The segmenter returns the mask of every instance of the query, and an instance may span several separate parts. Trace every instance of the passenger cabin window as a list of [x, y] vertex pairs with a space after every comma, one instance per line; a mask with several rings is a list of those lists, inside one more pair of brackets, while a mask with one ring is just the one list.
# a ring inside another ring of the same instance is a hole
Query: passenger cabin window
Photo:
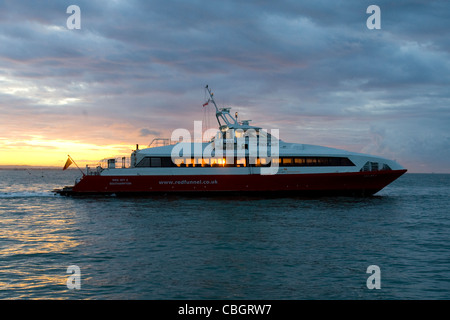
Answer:
[[[171, 157], [144, 157], [135, 167], [194, 167], [198, 168], [203, 167], [245, 167], [249, 166], [256, 167], [266, 167], [271, 165], [271, 163], [278, 163], [279, 166], [286, 167], [297, 167], [320, 166], [355, 166], [355, 164], [349, 159], [345, 157], [298, 157], [262, 158], [250, 159], [247, 157], [234, 157], [232, 163], [225, 158], [180, 158], [172, 161]], [[372, 171], [374, 170], [378, 170], [378, 163], [369, 162], [361, 171], [371, 171], [370, 169], [365, 167], [371, 166]], [[384, 165], [383, 170], [387, 169], [388, 165]]]
[[175, 167], [175, 165], [172, 161], [170, 157], [145, 157], [135, 166], [138, 167]]
[[281, 161], [280, 166], [293, 166], [298, 167], [319, 166], [355, 166], [355, 164], [349, 159], [345, 157], [291, 157], [281, 157]]
[[145, 157], [135, 166], [138, 167], [150, 167], [150, 157]]
[[151, 163], [151, 167], [161, 167], [161, 158], [151, 158], [150, 165]]

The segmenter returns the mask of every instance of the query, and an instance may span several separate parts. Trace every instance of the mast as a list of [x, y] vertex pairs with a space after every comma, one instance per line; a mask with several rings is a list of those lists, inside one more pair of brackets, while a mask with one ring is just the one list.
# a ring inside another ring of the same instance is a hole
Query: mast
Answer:
[[213, 96], [213, 92], [212, 94], [211, 90], [207, 84], [205, 88], [208, 92], [210, 97], [207, 102], [207, 103], [212, 102], [214, 104], [216, 111], [216, 115], [220, 112], [215, 102]]
[[208, 85], [206, 85], [205, 89], [207, 90], [209, 94], [209, 98], [207, 102], [207, 103], [212, 102], [216, 110], [216, 118], [219, 124], [219, 126], [220, 130], [224, 132], [225, 131], [229, 128], [234, 128], [240, 125], [239, 124], [237, 120], [238, 119], [230, 115], [230, 109], [232, 108], [218, 108], [213, 96], [214, 95]]

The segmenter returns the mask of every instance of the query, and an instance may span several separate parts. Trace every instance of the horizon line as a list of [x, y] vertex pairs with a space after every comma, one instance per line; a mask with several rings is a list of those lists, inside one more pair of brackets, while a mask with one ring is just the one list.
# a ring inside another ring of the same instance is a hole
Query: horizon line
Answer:
[[[58, 169], [62, 170], [62, 166], [48, 165], [0, 165], [0, 170], [20, 170], [20, 169], [24, 170], [28, 169], [35, 170], [41, 169], [42, 170], [58, 170]], [[450, 172], [412, 172], [408, 171], [404, 174], [450, 174]], [[65, 170], [80, 170], [77, 168], [69, 168]]]

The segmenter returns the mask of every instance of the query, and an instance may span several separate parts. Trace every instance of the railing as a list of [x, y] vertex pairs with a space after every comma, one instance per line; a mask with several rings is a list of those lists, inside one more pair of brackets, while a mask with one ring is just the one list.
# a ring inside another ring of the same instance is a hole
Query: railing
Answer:
[[100, 175], [101, 172], [105, 169], [118, 169], [123, 168], [121, 169], [129, 168], [131, 164], [131, 162], [130, 157], [116, 157], [112, 158], [109, 158], [100, 160], [95, 167], [91, 167], [88, 165], [86, 165], [86, 175]]
[[103, 170], [103, 168], [99, 166], [98, 166], [95, 168], [90, 168], [87, 164], [86, 169], [86, 175], [100, 175], [100, 174]]
[[177, 143], [177, 141], [172, 141], [171, 139], [165, 138], [156, 138], [151, 141], [151, 142], [148, 146], [148, 148], [159, 147], [163, 146], [172, 145]]
[[[117, 156], [115, 157], [107, 158], [100, 160], [97, 164], [92, 166], [86, 165], [86, 175], [98, 175], [105, 169], [125, 169], [131, 167], [131, 157], [127, 156]], [[150, 148], [170, 145], [178, 143], [177, 141], [173, 141], [169, 139], [161, 138], [156, 138], [151, 141], [148, 147]]]
[[118, 156], [120, 157], [115, 157], [111, 158], [103, 159], [99, 162], [98, 166], [99, 166], [104, 169], [109, 168], [107, 169], [125, 168], [129, 168], [131, 163], [130, 157], [122, 156]]

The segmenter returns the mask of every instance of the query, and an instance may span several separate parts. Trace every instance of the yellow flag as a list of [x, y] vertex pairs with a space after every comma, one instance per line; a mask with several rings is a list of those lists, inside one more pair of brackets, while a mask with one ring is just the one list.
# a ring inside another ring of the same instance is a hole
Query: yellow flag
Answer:
[[69, 157], [66, 162], [64, 166], [63, 170], [65, 170], [72, 164], [72, 160], [69, 158], [71, 157]]

